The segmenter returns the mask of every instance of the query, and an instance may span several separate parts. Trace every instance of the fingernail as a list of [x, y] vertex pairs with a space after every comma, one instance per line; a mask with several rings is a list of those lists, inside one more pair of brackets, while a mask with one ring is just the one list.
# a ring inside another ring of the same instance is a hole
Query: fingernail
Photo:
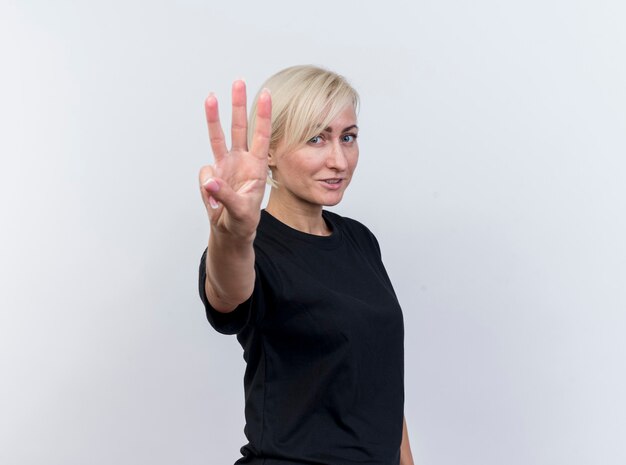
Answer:
[[264, 92], [270, 95], [271, 95], [271, 90], [269, 88], [265, 87], [262, 90], [262, 92]]
[[212, 209], [216, 209], [219, 208], [219, 204], [213, 197], [209, 197], [209, 203]]
[[218, 192], [219, 190], [219, 185], [213, 178], [209, 178], [202, 183], [203, 187], [207, 190], [211, 192]]

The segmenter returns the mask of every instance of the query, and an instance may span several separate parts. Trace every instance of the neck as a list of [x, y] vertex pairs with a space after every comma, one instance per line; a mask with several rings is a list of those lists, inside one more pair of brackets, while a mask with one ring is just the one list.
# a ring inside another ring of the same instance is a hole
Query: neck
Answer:
[[279, 201], [270, 194], [270, 198], [266, 210], [269, 213], [275, 218], [292, 228], [305, 233], [321, 236], [329, 236], [331, 233], [322, 216], [322, 205], [290, 205]]

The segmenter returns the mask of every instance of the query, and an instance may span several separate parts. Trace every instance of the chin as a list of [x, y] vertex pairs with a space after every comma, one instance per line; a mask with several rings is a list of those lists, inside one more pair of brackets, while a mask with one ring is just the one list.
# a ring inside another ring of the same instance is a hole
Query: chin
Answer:
[[333, 207], [339, 204], [341, 200], [334, 202], [330, 202], [322, 204], [324, 208], [325, 207]]
[[334, 206], [338, 204], [342, 201], [343, 197], [343, 193], [337, 197], [325, 199], [322, 203], [323, 206], [330, 207]]

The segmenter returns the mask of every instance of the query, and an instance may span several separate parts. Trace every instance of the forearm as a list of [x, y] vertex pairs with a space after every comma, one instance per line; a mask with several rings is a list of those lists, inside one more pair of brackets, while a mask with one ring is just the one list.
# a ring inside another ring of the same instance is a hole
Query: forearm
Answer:
[[253, 291], [255, 278], [254, 263], [255, 256], [253, 246], [253, 238], [236, 238], [231, 235], [219, 232], [212, 229], [208, 245], [206, 260], [206, 278], [205, 287], [207, 297], [212, 306], [218, 311], [227, 312], [234, 310], [238, 305], [248, 299]]
[[402, 435], [401, 450], [400, 465], [414, 465], [408, 434], [408, 431], [406, 423], [406, 419], [404, 416], [403, 421], [403, 430]]

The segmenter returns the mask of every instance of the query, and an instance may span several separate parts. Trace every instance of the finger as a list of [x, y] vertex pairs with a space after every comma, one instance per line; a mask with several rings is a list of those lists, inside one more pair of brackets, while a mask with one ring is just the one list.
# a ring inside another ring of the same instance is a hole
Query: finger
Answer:
[[210, 216], [211, 216], [211, 210], [215, 210], [217, 205], [217, 201], [213, 198], [211, 194], [210, 189], [207, 189], [209, 182], [214, 176], [214, 171], [212, 166], [205, 166], [200, 169], [199, 178], [200, 190], [203, 202]]
[[213, 193], [214, 190], [220, 190], [220, 180], [224, 185], [224, 182], [213, 176], [214, 172], [213, 167], [209, 166], [204, 166], [200, 172], [200, 188], [202, 199], [204, 204], [211, 224], [216, 226], [225, 208], [223, 204], [217, 200]]
[[271, 97], [269, 89], [263, 89], [257, 100], [257, 111], [254, 134], [252, 140], [252, 146], [250, 152], [257, 157], [264, 159], [268, 156], [271, 133]]
[[245, 81], [241, 80], [238, 80], [233, 83], [232, 90], [232, 124], [231, 128], [232, 144], [232, 149], [235, 150], [247, 151], [247, 102]]
[[201, 184], [203, 200], [211, 217], [217, 215], [221, 212], [221, 208], [225, 208], [235, 217], [240, 216], [237, 193], [230, 187], [230, 185], [220, 178], [216, 177], [210, 177], [204, 179]]
[[212, 92], [205, 100], [205, 111], [211, 146], [214, 156], [216, 162], [222, 159], [228, 151], [225, 141], [224, 136], [219, 117], [218, 101]]

